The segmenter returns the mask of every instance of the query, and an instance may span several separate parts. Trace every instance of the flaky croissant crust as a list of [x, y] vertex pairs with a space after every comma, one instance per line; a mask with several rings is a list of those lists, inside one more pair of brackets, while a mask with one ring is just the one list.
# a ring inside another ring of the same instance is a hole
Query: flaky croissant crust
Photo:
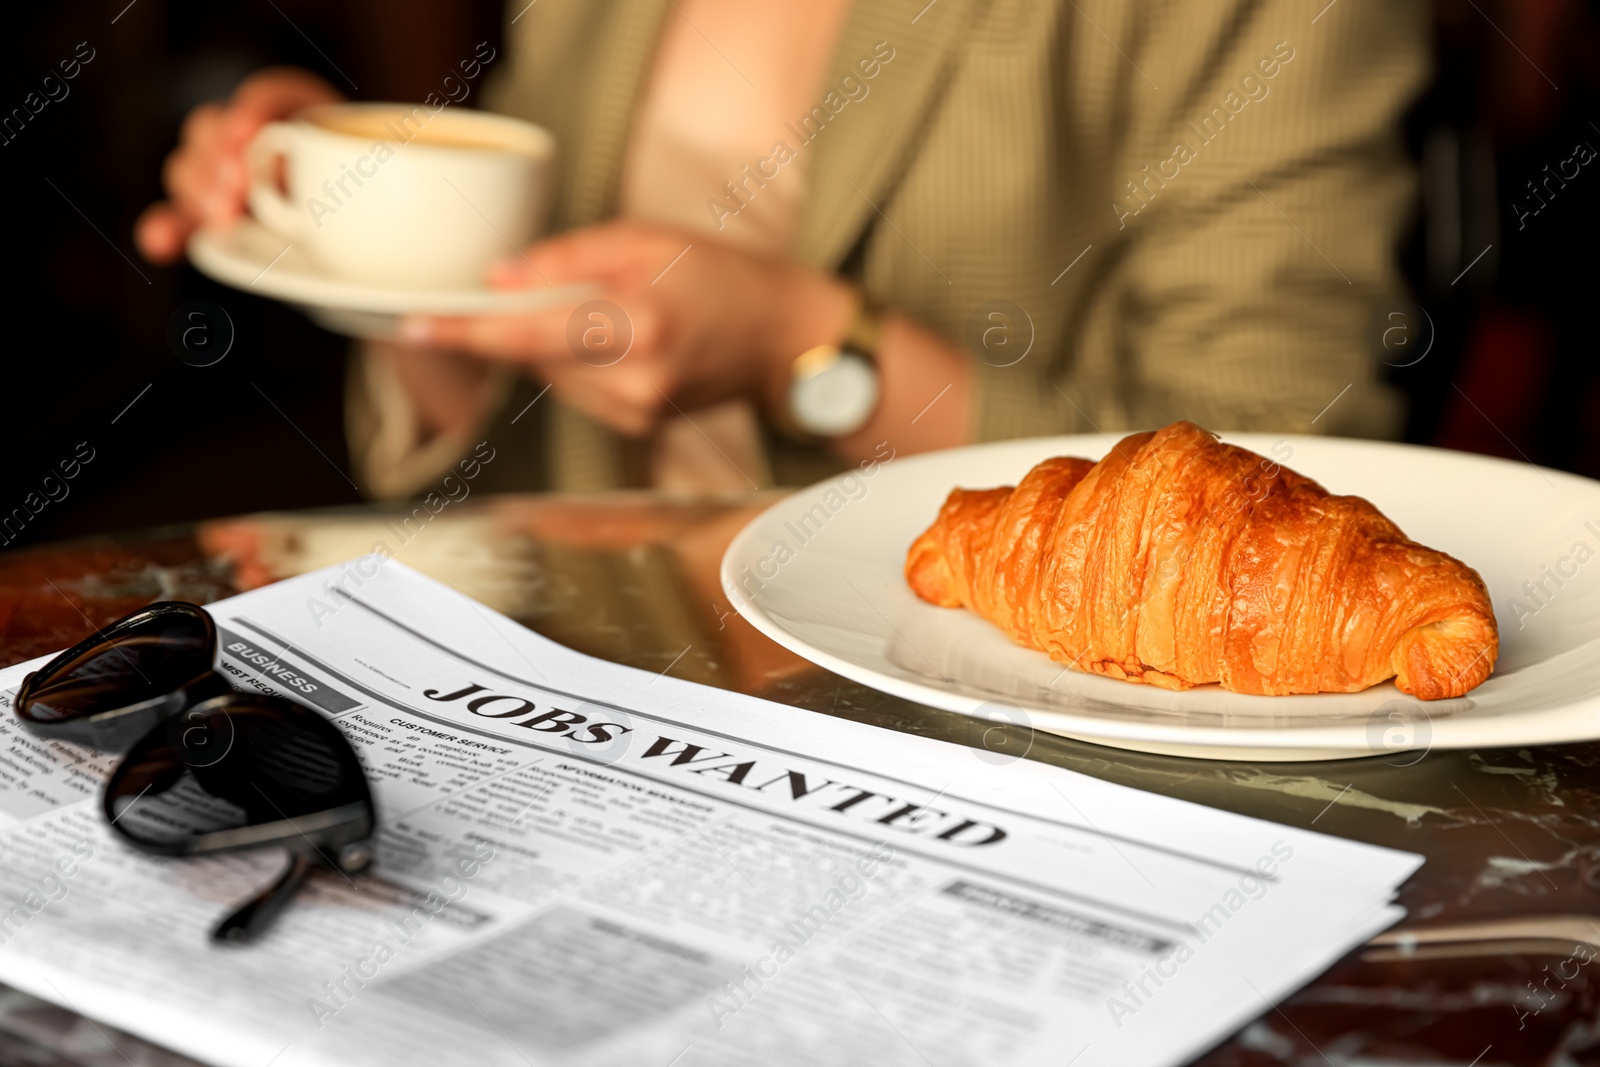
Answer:
[[1075, 669], [1173, 689], [1216, 683], [1233, 692], [1268, 695], [1358, 691], [1392, 678], [1403, 692], [1428, 700], [1461, 696], [1490, 676], [1498, 653], [1498, 632], [1486, 589], [1477, 572], [1444, 553], [1413, 543], [1366, 499], [1331, 495], [1317, 483], [1248, 450], [1223, 443], [1193, 423], [1177, 422], [1161, 430], [1127, 436], [1099, 463], [1064, 456], [1038, 463], [1015, 488], [952, 491], [933, 524], [911, 545], [904, 570], [916, 595], [939, 606], [971, 608], [1013, 639]]

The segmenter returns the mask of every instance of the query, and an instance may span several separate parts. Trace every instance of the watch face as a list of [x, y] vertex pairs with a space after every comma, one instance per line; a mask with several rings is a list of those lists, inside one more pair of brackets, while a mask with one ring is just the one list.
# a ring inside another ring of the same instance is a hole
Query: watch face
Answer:
[[809, 433], [824, 437], [842, 436], [859, 429], [866, 423], [876, 408], [879, 392], [878, 374], [872, 362], [850, 351], [841, 351], [837, 358], [815, 373], [795, 380], [791, 388], [790, 402], [792, 415], [801, 428]]

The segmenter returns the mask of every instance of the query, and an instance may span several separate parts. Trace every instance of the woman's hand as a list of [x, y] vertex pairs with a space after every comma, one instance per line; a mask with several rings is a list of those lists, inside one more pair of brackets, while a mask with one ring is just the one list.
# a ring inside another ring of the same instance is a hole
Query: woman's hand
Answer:
[[686, 411], [739, 396], [777, 404], [786, 392], [792, 359], [814, 345], [838, 340], [847, 329], [855, 300], [847, 284], [825, 273], [744, 253], [701, 235], [623, 220], [572, 232], [539, 243], [493, 269], [489, 282], [499, 289], [594, 282], [605, 305], [570, 304], [515, 316], [406, 319], [402, 340], [513, 363], [550, 385], [560, 398], [621, 432], [640, 436], [675, 408]]
[[243, 215], [248, 181], [243, 151], [264, 124], [290, 116], [308, 106], [342, 100], [342, 95], [325, 81], [308, 72], [286, 68], [264, 70], [243, 81], [227, 104], [206, 104], [192, 111], [182, 126], [179, 146], [167, 157], [162, 178], [169, 200], [150, 205], [135, 226], [136, 242], [146, 258], [159, 264], [181, 259], [189, 236], [200, 224], [223, 224]]

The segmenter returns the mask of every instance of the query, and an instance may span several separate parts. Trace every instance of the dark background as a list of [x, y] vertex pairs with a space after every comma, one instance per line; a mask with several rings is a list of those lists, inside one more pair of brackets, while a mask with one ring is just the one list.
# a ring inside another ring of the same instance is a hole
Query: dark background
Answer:
[[[421, 99], [481, 40], [500, 46], [501, 5], [491, 2], [246, 0], [230, 6], [168, 0], [23, 5], [9, 14], [0, 116], [11, 112], [85, 42], [95, 51], [60, 101], [49, 103], [0, 147], [12, 261], [6, 293], [6, 441], [0, 468], [0, 517], [11, 511], [84, 441], [95, 451], [60, 501], [46, 504], [11, 545], [244, 512], [354, 502], [340, 420], [345, 343], [280, 305], [211, 283], [188, 267], [156, 268], [137, 256], [130, 233], [139, 211], [159, 194], [160, 165], [190, 107], [225, 96], [248, 72], [277, 63], [311, 68], [358, 99]], [[1373, 342], [1412, 401], [1407, 439], [1537, 462], [1600, 477], [1600, 385], [1591, 323], [1600, 157], [1564, 180], [1557, 172], [1581, 140], [1600, 151], [1600, 54], [1595, 5], [1576, 0], [1434, 0], [1437, 80], [1407, 120], [1407, 139], [1425, 177], [1414, 230], [1402, 256], [1418, 303], [1373, 326]], [[234, 348], [219, 364], [196, 368], [177, 359], [166, 337], [180, 306], [198, 298], [224, 307], [235, 326]]]

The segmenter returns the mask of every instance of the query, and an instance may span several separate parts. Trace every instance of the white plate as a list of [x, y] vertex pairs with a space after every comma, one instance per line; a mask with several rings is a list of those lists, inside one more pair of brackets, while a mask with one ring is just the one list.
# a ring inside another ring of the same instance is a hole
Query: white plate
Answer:
[[470, 315], [511, 313], [579, 301], [599, 291], [592, 285], [547, 286], [504, 291], [478, 287], [458, 289], [415, 289], [347, 280], [327, 273], [304, 251], [247, 217], [228, 227], [202, 229], [192, 236], [187, 250], [191, 261], [202, 273], [222, 283], [297, 306], [328, 329], [353, 336], [375, 339], [392, 338], [401, 314]]
[[1600, 738], [1600, 483], [1522, 463], [1410, 446], [1312, 437], [1227, 434], [1223, 439], [1279, 460], [1336, 492], [1367, 497], [1415, 540], [1463, 559], [1485, 578], [1500, 625], [1501, 655], [1491, 679], [1460, 699], [1418, 703], [1387, 683], [1360, 693], [1270, 697], [1235, 694], [1210, 685], [1181, 693], [1067, 670], [1036, 651], [1013, 645], [993, 626], [969, 611], [935, 607], [916, 598], [903, 579], [904, 554], [953, 488], [1015, 484], [1036, 462], [1056, 454], [1100, 458], [1112, 443], [1098, 434], [1003, 442], [890, 461], [874, 471], [824, 481], [779, 502], [750, 523], [731, 544], [721, 565], [724, 590], [746, 619], [781, 645], [841, 675], [889, 693], [940, 708], [1134, 750], [1212, 758], [1309, 761], [1389, 753], [1391, 762], [1413, 763], [1424, 750], [1536, 744]]

